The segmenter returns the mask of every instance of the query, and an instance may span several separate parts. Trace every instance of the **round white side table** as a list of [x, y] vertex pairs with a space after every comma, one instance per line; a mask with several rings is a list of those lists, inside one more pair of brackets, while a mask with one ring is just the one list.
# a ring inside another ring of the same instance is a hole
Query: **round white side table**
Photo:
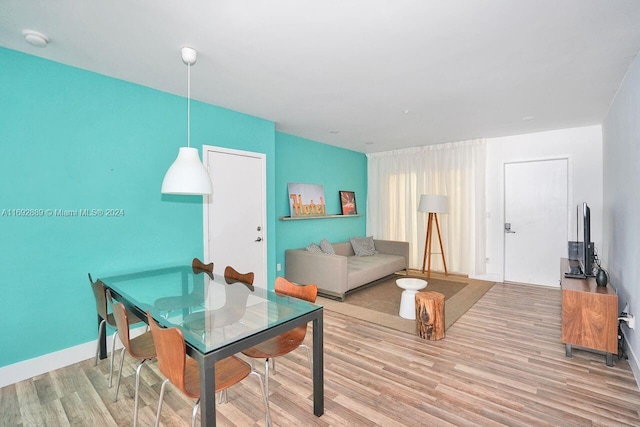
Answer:
[[411, 319], [415, 320], [415, 296], [418, 291], [423, 289], [428, 285], [428, 281], [416, 278], [401, 278], [396, 280], [396, 285], [404, 290], [401, 295], [401, 299], [399, 312], [399, 316], [406, 319]]

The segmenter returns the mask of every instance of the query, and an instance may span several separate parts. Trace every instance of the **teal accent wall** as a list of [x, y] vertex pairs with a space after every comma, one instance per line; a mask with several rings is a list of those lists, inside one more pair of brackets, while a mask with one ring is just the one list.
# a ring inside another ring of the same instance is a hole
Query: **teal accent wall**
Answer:
[[366, 231], [367, 169], [367, 160], [365, 154], [320, 143], [280, 132], [275, 133], [276, 148], [276, 161], [277, 167], [275, 179], [276, 184], [275, 195], [276, 214], [278, 218], [290, 215], [288, 192], [288, 182], [324, 185], [326, 211], [328, 215], [341, 213], [339, 194], [340, 190], [355, 191], [357, 210], [362, 216], [356, 217], [315, 219], [288, 221], [278, 220], [276, 229], [277, 251], [276, 263], [281, 263], [283, 268], [277, 275], [284, 275], [286, 268], [284, 254], [285, 249], [305, 247], [312, 242], [319, 243], [321, 239], [325, 238], [332, 242], [346, 241], [353, 236], [364, 236]]
[[[202, 198], [197, 196], [167, 196], [160, 193], [161, 182], [179, 147], [186, 145], [186, 102], [184, 98], [6, 49], [0, 48], [0, 282], [3, 304], [0, 317], [3, 332], [0, 336], [0, 367], [94, 340], [96, 336], [95, 306], [87, 277], [89, 271], [94, 278], [120, 272], [185, 263], [203, 255]], [[276, 160], [274, 123], [200, 102], [192, 102], [192, 146], [214, 145], [265, 153], [267, 158], [268, 260], [276, 259]], [[125, 215], [85, 217], [56, 215], [66, 211], [75, 213], [80, 209], [121, 209]], [[275, 278], [275, 263], [269, 262], [269, 283]], [[20, 209], [35, 209], [33, 216], [14, 214]]]

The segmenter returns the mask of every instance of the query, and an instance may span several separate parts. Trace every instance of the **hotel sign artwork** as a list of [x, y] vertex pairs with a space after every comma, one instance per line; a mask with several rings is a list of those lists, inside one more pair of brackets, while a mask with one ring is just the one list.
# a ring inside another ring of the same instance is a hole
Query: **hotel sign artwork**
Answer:
[[322, 185], [293, 183], [288, 183], [288, 187], [290, 211], [290, 217], [309, 217], [326, 216], [325, 200], [324, 195], [324, 190]]

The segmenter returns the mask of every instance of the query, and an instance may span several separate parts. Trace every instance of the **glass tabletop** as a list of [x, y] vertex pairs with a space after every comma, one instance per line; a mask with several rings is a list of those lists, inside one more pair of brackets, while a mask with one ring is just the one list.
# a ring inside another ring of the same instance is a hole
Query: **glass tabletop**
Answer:
[[126, 301], [144, 312], [148, 310], [156, 321], [166, 327], [177, 327], [181, 329], [186, 342], [204, 354], [264, 330], [278, 325], [321, 308], [321, 306], [298, 299], [281, 295], [245, 283], [227, 279], [222, 276], [196, 270], [186, 266], [179, 266], [145, 271], [101, 278], [105, 285]]

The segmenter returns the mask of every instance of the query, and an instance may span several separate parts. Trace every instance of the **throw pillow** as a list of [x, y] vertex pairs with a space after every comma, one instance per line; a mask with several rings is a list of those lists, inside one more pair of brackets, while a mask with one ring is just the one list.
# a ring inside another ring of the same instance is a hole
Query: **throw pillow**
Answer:
[[316, 253], [321, 254], [323, 253], [322, 249], [316, 243], [312, 242], [307, 248], [306, 246], [306, 250], [312, 253]]
[[320, 247], [322, 251], [326, 254], [335, 255], [335, 252], [330, 242], [325, 239], [327, 238], [323, 238], [320, 243]]
[[374, 246], [373, 237], [369, 236], [370, 237], [351, 237], [350, 241], [356, 256], [371, 256], [377, 253]]

